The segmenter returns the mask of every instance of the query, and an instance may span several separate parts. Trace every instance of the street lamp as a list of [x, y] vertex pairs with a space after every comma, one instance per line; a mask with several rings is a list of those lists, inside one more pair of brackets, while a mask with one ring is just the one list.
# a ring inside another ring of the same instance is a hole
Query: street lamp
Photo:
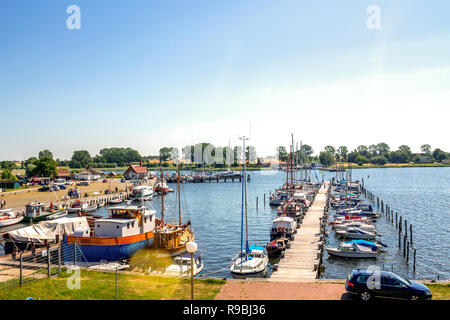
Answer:
[[190, 253], [191, 257], [191, 296], [191, 300], [194, 300], [194, 290], [193, 271], [193, 256], [194, 254], [197, 250], [197, 244], [193, 241], [187, 243], [186, 248], [187, 252]]

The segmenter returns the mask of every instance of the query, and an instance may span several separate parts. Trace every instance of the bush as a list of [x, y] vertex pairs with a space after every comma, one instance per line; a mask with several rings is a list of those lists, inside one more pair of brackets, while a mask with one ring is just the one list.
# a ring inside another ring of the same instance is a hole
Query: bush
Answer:
[[370, 160], [366, 159], [368, 158], [362, 155], [358, 155], [355, 159], [355, 162], [359, 164], [360, 165], [370, 162], [368, 161]]
[[387, 161], [386, 157], [379, 155], [381, 156], [376, 156], [371, 158], [370, 161], [370, 162], [374, 164], [383, 165], [387, 164], [388, 160]]

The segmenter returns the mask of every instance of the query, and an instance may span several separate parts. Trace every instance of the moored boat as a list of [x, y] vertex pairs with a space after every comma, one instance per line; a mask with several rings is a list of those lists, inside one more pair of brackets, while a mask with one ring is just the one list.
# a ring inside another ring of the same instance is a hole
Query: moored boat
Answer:
[[98, 219], [95, 220], [93, 233], [87, 228], [76, 230], [74, 234], [64, 238], [65, 245], [72, 246], [75, 242], [80, 249], [84, 258], [88, 262], [98, 262], [103, 260], [110, 261], [115, 261], [129, 258], [136, 252], [141, 249], [149, 247], [153, 244], [154, 236], [154, 229], [156, 221], [155, 216], [155, 210], [149, 209], [143, 206], [119, 206], [108, 208], [110, 215], [108, 218]]
[[0, 211], [0, 227], [10, 226], [18, 223], [24, 219], [24, 217], [20, 215], [20, 216], [15, 214], [12, 210], [13, 209], [5, 209]]
[[[190, 254], [184, 254], [174, 258], [173, 262], [170, 266], [166, 268], [163, 274], [168, 276], [191, 277], [191, 258]], [[193, 254], [193, 276], [199, 276], [204, 269], [204, 265], [202, 261], [201, 256], [197, 254]]]
[[326, 248], [328, 254], [333, 256], [351, 258], [376, 258], [379, 253], [380, 253], [380, 249], [378, 245], [372, 242], [357, 240], [353, 240], [355, 241], [343, 242], [336, 248], [330, 248], [332, 247]]

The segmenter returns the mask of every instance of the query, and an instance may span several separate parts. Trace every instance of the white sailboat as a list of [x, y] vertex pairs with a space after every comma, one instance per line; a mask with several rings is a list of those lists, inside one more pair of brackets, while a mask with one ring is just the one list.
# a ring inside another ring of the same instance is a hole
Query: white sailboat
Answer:
[[[242, 198], [241, 221], [241, 249], [237, 256], [232, 261], [230, 269], [231, 275], [235, 278], [260, 277], [265, 277], [267, 273], [269, 259], [267, 251], [264, 247], [258, 247], [254, 245], [250, 246], [248, 244], [248, 228], [247, 205], [247, 179], [242, 179]], [[245, 142], [248, 138], [244, 136], [239, 139], [243, 140], [243, 176], [246, 177], [246, 153]], [[244, 242], [244, 218], [245, 216], [246, 235], [245, 244], [245, 248], [243, 248]]]

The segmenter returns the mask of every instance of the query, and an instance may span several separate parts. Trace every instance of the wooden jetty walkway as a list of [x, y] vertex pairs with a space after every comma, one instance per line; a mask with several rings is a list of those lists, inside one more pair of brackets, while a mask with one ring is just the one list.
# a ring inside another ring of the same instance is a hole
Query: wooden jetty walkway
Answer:
[[273, 272], [268, 281], [281, 282], [287, 281], [291, 282], [316, 279], [318, 272], [322, 244], [321, 237], [321, 219], [324, 215], [324, 209], [326, 205], [329, 182], [324, 182], [316, 196], [314, 201], [308, 210], [303, 220], [303, 222], [295, 237], [294, 241], [291, 241], [291, 247], [286, 252], [284, 259], [280, 260], [277, 271]]

